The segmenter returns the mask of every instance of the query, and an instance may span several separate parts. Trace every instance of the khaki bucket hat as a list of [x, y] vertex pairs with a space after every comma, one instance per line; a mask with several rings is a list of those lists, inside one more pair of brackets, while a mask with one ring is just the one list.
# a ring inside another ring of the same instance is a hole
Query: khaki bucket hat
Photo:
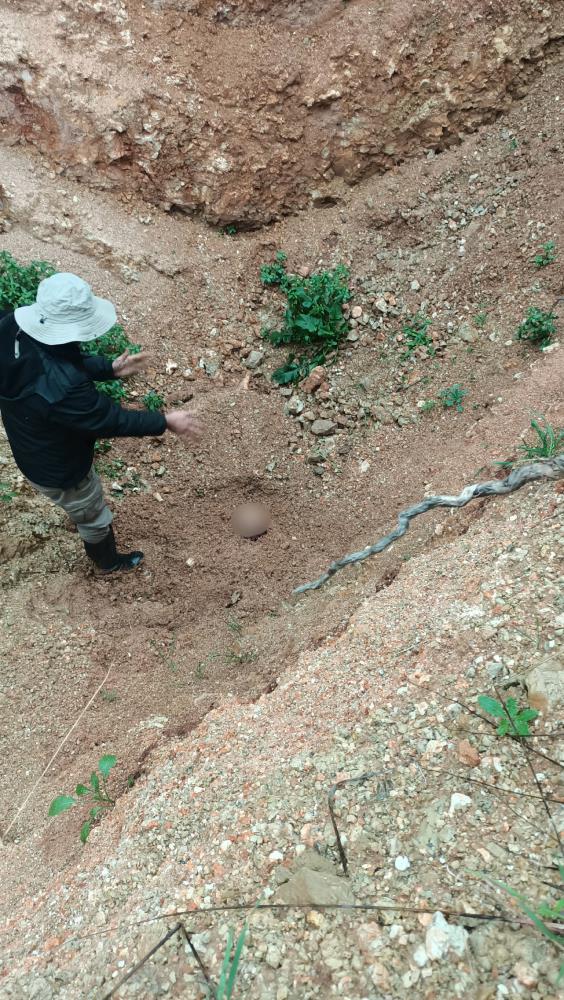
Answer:
[[108, 331], [117, 322], [115, 308], [109, 300], [94, 296], [88, 283], [76, 275], [69, 273], [58, 273], [45, 279], [39, 284], [35, 304], [17, 308], [14, 313], [15, 320], [22, 331], [41, 343], [54, 346], [74, 342], [86, 342], [96, 339]]

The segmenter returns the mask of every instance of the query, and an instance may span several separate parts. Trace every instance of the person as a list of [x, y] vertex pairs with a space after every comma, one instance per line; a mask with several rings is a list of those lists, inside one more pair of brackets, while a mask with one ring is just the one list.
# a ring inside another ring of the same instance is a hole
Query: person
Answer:
[[88, 556], [102, 574], [134, 569], [143, 561], [143, 552], [118, 553], [112, 523], [112, 514], [105, 501], [101, 481], [93, 465], [95, 441], [99, 438], [160, 436], [167, 430], [183, 438], [197, 438], [202, 430], [197, 417], [185, 410], [175, 410], [165, 413], [125, 409], [97, 390], [94, 383], [135, 374], [146, 367], [147, 355], [125, 352], [114, 361], [81, 353], [80, 346], [106, 334], [116, 322], [116, 311], [110, 301], [94, 296], [89, 285], [75, 274], [58, 273], [40, 282], [35, 303], [4, 314], [0, 321], [0, 412], [16, 464], [35, 490], [63, 508], [76, 525]]

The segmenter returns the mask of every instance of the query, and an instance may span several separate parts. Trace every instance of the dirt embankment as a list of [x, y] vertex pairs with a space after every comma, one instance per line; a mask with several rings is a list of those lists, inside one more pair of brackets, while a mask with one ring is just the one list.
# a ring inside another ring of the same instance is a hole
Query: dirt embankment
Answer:
[[524, 93], [535, 74], [554, 57], [564, 31], [563, 5], [509, 0], [443, 3], [438, 0], [374, 4], [368, 0], [348, 3], [154, 3], [36, 3], [0, 5], [0, 125], [5, 140], [34, 144], [60, 173], [128, 196], [137, 192], [160, 207], [201, 214], [211, 223], [256, 226], [304, 208], [340, 202], [347, 186], [427, 150], [443, 150], [482, 123], [492, 121]]

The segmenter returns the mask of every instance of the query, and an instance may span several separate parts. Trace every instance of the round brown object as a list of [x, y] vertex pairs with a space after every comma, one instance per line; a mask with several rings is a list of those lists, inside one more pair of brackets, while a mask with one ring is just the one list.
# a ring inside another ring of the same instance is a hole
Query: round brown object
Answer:
[[254, 502], [248, 502], [239, 506], [234, 512], [232, 518], [232, 524], [234, 529], [241, 537], [249, 539], [255, 539], [266, 533], [270, 524], [270, 520], [268, 512], [266, 508], [263, 504]]

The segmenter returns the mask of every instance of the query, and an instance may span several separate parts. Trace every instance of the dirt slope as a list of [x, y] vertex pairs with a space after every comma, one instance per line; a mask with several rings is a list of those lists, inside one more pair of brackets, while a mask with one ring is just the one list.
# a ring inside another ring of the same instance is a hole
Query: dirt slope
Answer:
[[552, 62], [564, 32], [562, 4], [507, 0], [443, 3], [438, 0], [379, 4], [364, 0], [318, 4], [149, 4], [111, 0], [95, 4], [59, 2], [0, 5], [0, 125], [6, 139], [32, 144], [48, 157], [60, 173], [91, 185], [143, 196], [161, 207], [200, 214], [213, 223], [261, 224], [310, 206], [341, 202], [348, 186], [424, 151], [448, 148], [481, 123], [492, 121], [525, 92], [540, 67]]

